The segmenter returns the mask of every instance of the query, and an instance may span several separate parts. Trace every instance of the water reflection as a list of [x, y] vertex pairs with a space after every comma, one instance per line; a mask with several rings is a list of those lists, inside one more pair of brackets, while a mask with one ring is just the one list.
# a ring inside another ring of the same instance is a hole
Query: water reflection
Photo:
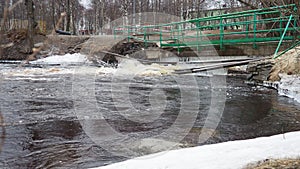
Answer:
[[[6, 136], [5, 125], [4, 119], [2, 114], [0, 110], [0, 154], [2, 151]], [[0, 106], [1, 108], [1, 104]]]
[[[247, 125], [258, 122], [260, 120], [268, 116], [272, 107], [272, 98], [265, 98], [264, 96], [257, 94], [249, 94], [249, 95], [242, 97], [234, 96], [231, 100], [227, 100], [223, 118], [222, 122], [227, 123], [245, 125]], [[240, 103], [243, 102], [243, 104]]]
[[[0, 122], [2, 129], [1, 141], [5, 139], [5, 143], [1, 142], [0, 168], [86, 168], [104, 165], [127, 159], [112, 154], [93, 142], [84, 132], [80, 123], [75, 114], [71, 93], [73, 80], [69, 77], [52, 76], [57, 80], [49, 81], [37, 81], [33, 82], [21, 80], [7, 80], [1, 81], [0, 101], [1, 105]], [[278, 134], [279, 133], [300, 130], [300, 106], [287, 98], [279, 97], [275, 91], [269, 89], [252, 87], [244, 84], [242, 80], [228, 78], [228, 84], [226, 106], [220, 123], [216, 132], [208, 128], [203, 129], [204, 120], [209, 110], [211, 94], [209, 78], [199, 78], [200, 92], [199, 113], [194, 126], [182, 141], [183, 146], [190, 146], [199, 145], [199, 136], [201, 132], [213, 133], [213, 137], [203, 144], [206, 144]], [[106, 77], [96, 77], [96, 99], [99, 108], [106, 118], [90, 122], [90, 127], [101, 130], [102, 120], [110, 125], [117, 131], [121, 133], [129, 133], [134, 137], [142, 137], [147, 138], [160, 133], [171, 125], [177, 117], [180, 106], [180, 91], [173, 82], [165, 77], [159, 77], [135, 80], [130, 89], [131, 99], [136, 109], [148, 110], [155, 100], [151, 100], [150, 93], [158, 89], [163, 92], [167, 101], [166, 106], [158, 104], [163, 112], [159, 114], [158, 118], [151, 123], [136, 123], [125, 118], [120, 114], [120, 110], [124, 112], [129, 111], [128, 107], [115, 107], [110, 92], [110, 80]], [[140, 142], [141, 154], [153, 153], [148, 149], [142, 149], [147, 142]], [[89, 106], [82, 110], [89, 113]], [[4, 126], [4, 117], [6, 125]], [[154, 142], [159, 144], [162, 142]]]

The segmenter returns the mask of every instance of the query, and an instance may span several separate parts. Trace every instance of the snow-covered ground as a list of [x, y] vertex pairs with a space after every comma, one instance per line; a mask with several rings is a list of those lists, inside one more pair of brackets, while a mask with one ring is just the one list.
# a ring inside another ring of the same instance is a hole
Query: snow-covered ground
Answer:
[[235, 141], [223, 143], [190, 148], [159, 153], [138, 158], [119, 163], [97, 168], [98, 169], [237, 169], [242, 168], [251, 163], [263, 160], [269, 158], [296, 158], [300, 156], [300, 132], [294, 132], [268, 137], [258, 138], [249, 140]]

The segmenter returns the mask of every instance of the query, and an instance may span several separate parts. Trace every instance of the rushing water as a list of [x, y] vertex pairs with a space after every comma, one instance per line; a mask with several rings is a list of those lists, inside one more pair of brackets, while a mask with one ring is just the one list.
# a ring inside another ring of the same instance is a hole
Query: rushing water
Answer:
[[[173, 76], [138, 76], [132, 79], [125, 77], [118, 77], [115, 82], [110, 75], [102, 73], [93, 74], [78, 71], [74, 73], [71, 68], [22, 68], [15, 65], [1, 65], [0, 98], [2, 127], [1, 132], [1, 141], [0, 168], [85, 168], [105, 165], [141, 155], [163, 150], [164, 142], [159, 142], [162, 147], [154, 149], [146, 146], [152, 141], [140, 141], [139, 144], [132, 143], [131, 147], [137, 154], [128, 153], [124, 156], [113, 154], [111, 149], [117, 150], [118, 146], [123, 147], [122, 143], [129, 143], [123, 138], [113, 138], [115, 143], [103, 142], [99, 144], [87, 131], [96, 128], [101, 131], [101, 137], [107, 137], [109, 142], [111, 135], [104, 132], [103, 123], [108, 124], [117, 132], [131, 137], [144, 139], [153, 138], [157, 135], [167, 134], [168, 139], [179, 135], [169, 132], [163, 133], [179, 118], [180, 110], [183, 105], [182, 85], [178, 85]], [[225, 107], [219, 123], [211, 138], [203, 142], [198, 138], [201, 132], [211, 133], [212, 128], [206, 128], [201, 131], [206, 117], [212, 105], [213, 90], [212, 77], [195, 77], [198, 88], [194, 88], [189, 81], [190, 77], [182, 75], [176, 78], [186, 82], [183, 88], [188, 89], [192, 93], [199, 92], [199, 102], [185, 98], [189, 104], [197, 104], [198, 112], [194, 120], [193, 125], [187, 133], [180, 141], [179, 147], [193, 146], [242, 139], [246, 139], [263, 136], [268, 136], [285, 132], [300, 130], [300, 105], [292, 100], [284, 97], [278, 96], [276, 91], [267, 88], [248, 86], [240, 78], [226, 77], [226, 87], [218, 90], [225, 92], [226, 100], [216, 97], [218, 103], [224, 101]], [[101, 112], [102, 118], [96, 117], [91, 107], [96, 107], [97, 111]], [[85, 91], [87, 95], [73, 96], [79, 90]], [[123, 86], [128, 86], [129, 98], [123, 91]], [[94, 68], [91, 72], [95, 71], [99, 68]], [[89, 122], [88, 126], [83, 124]], [[90, 87], [93, 91], [88, 91]]]

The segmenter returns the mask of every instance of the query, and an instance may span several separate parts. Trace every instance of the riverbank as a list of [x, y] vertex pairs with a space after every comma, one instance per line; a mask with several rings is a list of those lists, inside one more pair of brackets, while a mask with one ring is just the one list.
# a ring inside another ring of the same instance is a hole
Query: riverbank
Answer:
[[229, 169], [241, 168], [245, 167], [250, 163], [263, 160], [267, 158], [298, 158], [300, 155], [300, 132], [293, 132], [274, 136], [258, 138], [249, 140], [235, 141], [217, 144], [209, 145], [166, 152], [159, 153], [134, 159], [104, 167], [94, 168], [97, 169], [118, 169], [122, 168], [131, 169], [136, 169], [140, 168], [147, 169], [162, 169], [166, 168], [171, 169], [181, 169], [185, 168], [190, 169]]
[[[21, 30], [15, 31], [17, 30], [12, 30], [0, 35], [1, 39], [0, 40], [0, 60], [24, 60], [30, 55], [31, 49], [29, 49], [27, 43], [28, 45], [27, 31], [25, 30]], [[33, 39], [34, 43], [36, 47], [40, 47], [41, 46], [36, 46], [43, 42], [47, 39], [46, 36], [40, 33], [36, 32], [36, 33]]]
[[61, 35], [45, 35], [37, 31], [34, 36], [33, 41], [34, 39], [34, 47], [32, 50], [28, 49], [27, 43], [27, 32], [24, 30], [11, 30], [1, 35], [0, 44], [0, 60], [27, 60], [32, 53], [32, 51], [39, 51], [35, 57], [30, 59], [31, 60], [42, 58], [49, 56], [56, 55], [61, 55], [77, 53], [81, 51], [82, 46], [86, 41], [90, 39], [90, 36], [68, 36], [68, 37]]
[[278, 58], [274, 61], [274, 65], [269, 75], [268, 81], [264, 81], [264, 86], [271, 87], [275, 88], [278, 92], [280, 95], [289, 97], [294, 99], [298, 102], [300, 103], [300, 47], [295, 47], [297, 48], [292, 49], [286, 53], [282, 56]]
[[298, 158], [296, 159], [266, 159], [257, 163], [248, 165], [245, 169], [279, 169], [298, 169], [300, 165], [300, 159]]
[[280, 95], [288, 97], [293, 99], [300, 103], [300, 75], [294, 75], [280, 74], [279, 77], [280, 77], [280, 81], [273, 82], [269, 81], [265, 81], [263, 85], [267, 87], [271, 87], [277, 90], [279, 94]]
[[269, 80], [274, 82], [275, 81], [280, 81], [281, 77], [280, 78], [280, 74], [295, 75], [300, 75], [300, 46], [293, 48], [279, 58], [275, 59], [275, 63], [270, 73], [270, 75], [268, 79]]
[[254, 62], [248, 65], [246, 71], [249, 74], [247, 83], [253, 85], [262, 85], [266, 87], [270, 87], [276, 89], [280, 95], [288, 97], [294, 99], [298, 102], [300, 102], [300, 46], [290, 50], [286, 53], [280, 57], [275, 59], [271, 58], [262, 61]]

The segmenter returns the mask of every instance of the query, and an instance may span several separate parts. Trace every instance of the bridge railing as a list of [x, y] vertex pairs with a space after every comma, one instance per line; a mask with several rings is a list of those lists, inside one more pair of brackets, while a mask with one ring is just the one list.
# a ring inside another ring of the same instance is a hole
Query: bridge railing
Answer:
[[267, 42], [276, 42], [288, 40], [295, 40], [298, 38], [297, 33], [299, 30], [299, 26], [297, 22], [300, 17], [296, 15], [298, 10], [295, 4], [289, 4], [291, 5], [280, 6], [233, 13], [210, 17], [198, 18], [180, 22], [174, 22], [167, 24], [136, 26], [120, 26], [115, 28], [114, 31], [115, 35], [122, 35], [130, 39], [132, 38], [139, 41], [143, 41], [145, 44], [150, 43], [156, 43], [161, 47], [173, 47], [179, 50], [187, 46], [196, 48], [200, 51], [203, 46], [214, 45], [219, 45], [220, 49], [224, 49], [225, 45], [230, 45], [246, 43], [251, 43], [255, 49], [258, 43]]

